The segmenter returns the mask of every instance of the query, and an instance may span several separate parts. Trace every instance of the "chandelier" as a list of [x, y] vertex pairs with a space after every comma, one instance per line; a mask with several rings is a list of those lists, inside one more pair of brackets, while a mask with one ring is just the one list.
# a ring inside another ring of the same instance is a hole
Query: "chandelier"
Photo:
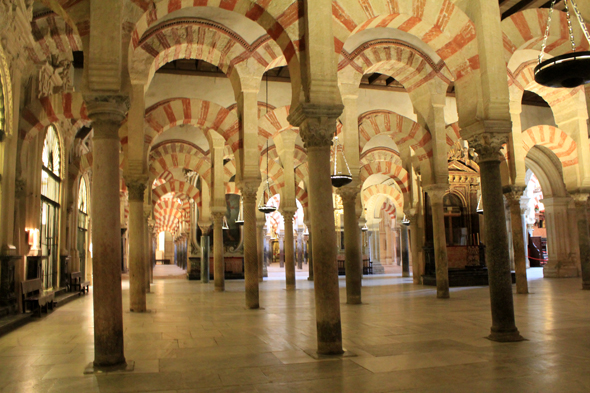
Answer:
[[235, 221], [235, 224], [238, 225], [244, 225], [243, 214], [243, 202], [241, 196], [240, 198], [240, 203], [238, 216]]
[[[339, 188], [344, 186], [352, 182], [352, 176], [346, 158], [344, 154], [343, 149], [340, 149], [337, 136], [335, 136], [334, 139], [333, 160], [334, 164], [334, 169], [333, 173], [331, 177], [331, 182], [334, 187]], [[346, 167], [348, 174], [341, 172], [343, 171], [338, 171], [337, 165], [338, 161], [338, 155], [340, 154]]]
[[547, 24], [539, 58], [539, 64], [535, 67], [534, 72], [535, 81], [539, 84], [544, 86], [556, 88], [574, 88], [590, 82], [590, 51], [581, 51], [577, 52], [573, 31], [570, 12], [570, 5], [572, 9], [586, 39], [590, 44], [590, 35], [575, 1], [576, 0], [564, 0], [565, 12], [566, 12], [569, 36], [572, 48], [572, 52], [568, 53], [543, 61], [544, 54], [547, 43], [554, 7], [557, 0], [553, 0], [549, 12]]
[[277, 208], [265, 202], [267, 199], [266, 195], [268, 191], [268, 197], [270, 200], [271, 192], [269, 182], [269, 145], [267, 139], [266, 159], [267, 157], [267, 168], [266, 187], [263, 192], [262, 198], [259, 207], [258, 205], [258, 210], [263, 213], [268, 214], [275, 212]]

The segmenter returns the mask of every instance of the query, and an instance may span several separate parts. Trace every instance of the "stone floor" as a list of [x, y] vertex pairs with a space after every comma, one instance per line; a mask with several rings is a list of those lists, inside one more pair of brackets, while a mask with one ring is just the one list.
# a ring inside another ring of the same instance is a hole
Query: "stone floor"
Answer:
[[[297, 280], [298, 291], [284, 291], [284, 281], [276, 278], [261, 285], [261, 311], [244, 310], [243, 281], [227, 282], [226, 293], [214, 293], [213, 285], [176, 279], [157, 278], [148, 297], [151, 313], [141, 314], [124, 313], [126, 357], [135, 361], [135, 372], [84, 376], [82, 371], [93, 358], [92, 296], [83, 297], [16, 331], [0, 338], [0, 387], [3, 392], [274, 392], [590, 392], [590, 291], [582, 291], [580, 279], [543, 280], [541, 270], [529, 269], [529, 282], [532, 294], [515, 296], [517, 323], [521, 332], [529, 341], [505, 344], [494, 343], [485, 339], [490, 327], [489, 288], [452, 288], [450, 300], [436, 300], [434, 288], [417, 286], [396, 274], [364, 278], [363, 306], [341, 305], [345, 349], [357, 356], [317, 361], [305, 353], [316, 348], [312, 283], [302, 278]], [[158, 277], [175, 276], [183, 273], [166, 266], [167, 272], [158, 268]], [[124, 303], [128, 309], [128, 282], [123, 282]]]

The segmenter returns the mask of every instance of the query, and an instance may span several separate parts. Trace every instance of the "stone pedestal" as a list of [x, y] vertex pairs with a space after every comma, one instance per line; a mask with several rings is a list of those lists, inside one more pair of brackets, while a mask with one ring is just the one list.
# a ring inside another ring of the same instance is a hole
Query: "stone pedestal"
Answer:
[[587, 204], [588, 206], [588, 193], [578, 193], [573, 195], [576, 209], [578, 232], [582, 274], [583, 286], [583, 290], [590, 290], [590, 231], [588, 225]]
[[125, 103], [127, 97], [113, 96], [86, 97], [88, 114], [93, 123], [93, 155], [91, 209], [93, 228], [93, 272], [94, 284], [93, 288], [94, 306], [94, 366], [99, 367], [110, 367], [125, 365], [123, 331], [121, 277], [120, 206], [119, 185], [119, 159], [120, 143], [118, 131], [127, 109]]
[[486, 133], [469, 140], [469, 145], [477, 151], [481, 177], [482, 199], [485, 219], [486, 247], [486, 262], [488, 270], [492, 320], [491, 332], [489, 339], [495, 341], [506, 342], [523, 340], [515, 324], [514, 312], [508, 243], [500, 167], [500, 151], [505, 141], [504, 136]]
[[214, 233], [214, 237], [213, 241], [214, 245], [214, 281], [215, 291], [225, 291], [225, 270], [223, 252], [223, 229], [222, 229], [224, 213], [220, 212], [212, 212], [213, 219]]
[[447, 189], [447, 185], [432, 185], [425, 188], [430, 198], [432, 213], [433, 235], [436, 269], [437, 293], [437, 298], [442, 299], [449, 298], [448, 258], [446, 246], [446, 236], [444, 220], [443, 199]]
[[294, 247], [293, 219], [295, 212], [293, 211], [287, 211], [283, 210], [282, 213], [284, 220], [284, 226], [285, 230], [284, 241], [285, 268], [286, 286], [286, 290], [294, 290], [296, 287], [296, 275], [295, 270]]
[[246, 304], [246, 308], [251, 309], [259, 309], [259, 291], [258, 262], [256, 218], [256, 199], [259, 181], [241, 183], [241, 187], [243, 202], [244, 228], [244, 260]]
[[129, 222], [128, 226], [129, 236], [129, 289], [130, 311], [135, 312], [144, 312], [147, 310], [146, 297], [149, 275], [145, 261], [144, 222], [144, 211], [143, 207], [144, 195], [147, 179], [136, 177], [127, 176], [125, 180], [129, 194]]
[[340, 190], [339, 193], [342, 198], [344, 214], [345, 271], [346, 273], [346, 284], [347, 304], [362, 304], [361, 296], [362, 286], [362, 261], [360, 235], [360, 230], [356, 215], [356, 202], [359, 192], [357, 187], [348, 187]]
[[517, 293], [522, 294], [528, 294], [528, 286], [526, 270], [526, 260], [522, 222], [521, 213], [520, 199], [523, 194], [525, 187], [510, 186], [504, 188], [504, 194], [508, 202], [510, 209], [512, 232], [513, 234], [512, 239], [515, 269]]

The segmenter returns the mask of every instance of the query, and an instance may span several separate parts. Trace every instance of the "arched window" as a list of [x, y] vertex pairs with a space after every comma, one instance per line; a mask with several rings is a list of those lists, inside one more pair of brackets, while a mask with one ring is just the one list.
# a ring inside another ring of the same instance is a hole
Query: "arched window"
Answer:
[[79, 254], [80, 266], [80, 272], [82, 273], [82, 277], [86, 277], [86, 256], [87, 244], [88, 222], [88, 204], [89, 202], [87, 185], [84, 177], [81, 176], [78, 197], [78, 225], [77, 248]]
[[54, 126], [50, 125], [47, 130], [42, 155], [41, 182], [41, 231], [40, 235], [42, 256], [43, 256], [42, 270], [41, 275], [45, 289], [49, 289], [58, 285], [57, 279], [58, 269], [58, 245], [59, 211], [60, 207], [59, 200], [60, 196], [61, 174], [61, 167], [60, 162], [61, 152], [58, 135]]

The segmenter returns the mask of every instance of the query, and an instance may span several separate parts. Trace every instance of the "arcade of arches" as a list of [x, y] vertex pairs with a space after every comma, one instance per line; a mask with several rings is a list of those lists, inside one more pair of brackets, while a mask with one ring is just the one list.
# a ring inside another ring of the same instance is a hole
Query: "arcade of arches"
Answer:
[[[238, 382], [254, 391], [278, 391], [277, 380], [289, 391], [341, 391], [435, 390], [436, 369], [462, 365], [461, 375], [480, 383], [469, 391], [505, 391], [525, 383], [494, 372], [498, 354], [512, 360], [526, 353], [560, 355], [560, 345], [547, 349], [541, 336], [559, 336], [554, 325], [572, 329], [564, 346], [576, 352], [576, 341], [588, 352], [590, 321], [571, 306], [588, 304], [590, 289], [590, 243], [587, 200], [590, 193], [589, 88], [553, 89], [538, 85], [533, 78], [549, 14], [547, 1], [443, 0], [0, 0], [0, 327], [21, 324], [48, 298], [52, 314], [0, 337], [0, 365], [35, 369], [31, 377], [0, 374], [0, 389], [75, 390], [59, 378], [84, 381], [83, 391], [134, 391], [218, 388]], [[547, 58], [570, 52], [567, 11], [558, 0], [545, 50]], [[384, 384], [388, 371], [421, 370], [432, 377], [407, 385], [401, 374]], [[352, 183], [334, 189], [329, 178], [335, 172], [352, 176]], [[189, 383], [185, 374], [198, 374], [203, 366], [213, 380]], [[579, 49], [589, 50], [581, 28], [572, 24]], [[89, 295], [65, 305], [79, 290], [89, 285]], [[277, 364], [300, 376], [281, 380]], [[590, 389], [587, 375], [574, 374], [583, 391]], [[578, 0], [581, 13], [590, 24], [590, 5]], [[86, 345], [82, 356], [62, 349]], [[579, 362], [590, 364], [589, 354], [574, 353]], [[133, 378], [143, 372], [151, 386]], [[67, 365], [88, 365], [75, 373]], [[208, 353], [224, 342], [226, 351]], [[267, 215], [258, 208], [273, 207]]]

